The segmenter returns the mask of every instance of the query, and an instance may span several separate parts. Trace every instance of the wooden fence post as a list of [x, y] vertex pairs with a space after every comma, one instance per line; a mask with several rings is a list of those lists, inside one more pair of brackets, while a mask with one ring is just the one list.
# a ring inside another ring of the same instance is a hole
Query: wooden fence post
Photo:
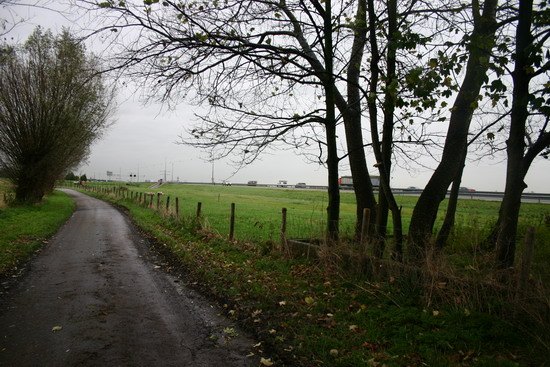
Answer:
[[282, 208], [282, 220], [281, 229], [280, 246], [280, 250], [281, 252], [285, 250], [286, 246], [286, 236], [287, 216], [287, 208]]
[[161, 194], [157, 192], [157, 198], [156, 209], [159, 210], [160, 206], [160, 200]]
[[361, 228], [361, 234], [360, 241], [361, 249], [364, 253], [365, 252], [367, 247], [367, 241], [369, 228], [370, 216], [370, 209], [368, 208], [364, 208], [363, 211], [362, 223]]
[[535, 234], [535, 228], [531, 226], [527, 228], [521, 265], [520, 274], [518, 282], [518, 296], [526, 292], [527, 288], [534, 250]]
[[230, 226], [229, 239], [233, 241], [234, 235], [235, 215], [235, 203], [231, 203], [231, 209], [230, 222]]
[[179, 218], [179, 199], [177, 196], [175, 199], [175, 210], [176, 220], [180, 219]]
[[171, 197], [167, 196], [166, 203], [165, 212], [168, 213], [169, 211], [170, 202], [170, 198]]
[[198, 202], [197, 205], [196, 217], [199, 218], [200, 218], [201, 214], [202, 204], [201, 202]]

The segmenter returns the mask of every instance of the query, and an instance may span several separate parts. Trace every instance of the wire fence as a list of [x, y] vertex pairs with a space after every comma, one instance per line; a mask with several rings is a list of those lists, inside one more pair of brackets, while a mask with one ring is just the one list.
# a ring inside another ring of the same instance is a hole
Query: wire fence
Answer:
[[[64, 186], [108, 196], [114, 199], [128, 201], [154, 211], [163, 217], [176, 221], [186, 221], [193, 220], [200, 224], [202, 229], [210, 231], [220, 236], [235, 240], [254, 242], [264, 242], [279, 243], [287, 238], [302, 239], [324, 239], [326, 230], [326, 219], [318, 212], [313, 212], [308, 215], [300, 215], [284, 208], [270, 215], [261, 206], [246, 204], [232, 203], [225, 208], [209, 203], [198, 202], [190, 198], [185, 198], [162, 194], [158, 192], [136, 191], [124, 186], [65, 184]], [[341, 236], [353, 236], [354, 223], [342, 221], [341, 226]]]

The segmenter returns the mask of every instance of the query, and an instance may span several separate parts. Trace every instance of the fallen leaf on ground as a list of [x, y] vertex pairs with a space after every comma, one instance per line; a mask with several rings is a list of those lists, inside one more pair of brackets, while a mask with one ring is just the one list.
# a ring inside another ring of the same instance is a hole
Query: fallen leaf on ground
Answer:
[[272, 366], [275, 364], [270, 360], [272, 359], [266, 359], [262, 357], [260, 361], [260, 363], [264, 366]]
[[257, 310], [253, 312], [252, 312], [251, 316], [254, 318], [258, 316], [258, 315], [262, 313], [262, 310]]
[[62, 326], [54, 326], [53, 328], [52, 326], [52, 331], [54, 332], [62, 330]]

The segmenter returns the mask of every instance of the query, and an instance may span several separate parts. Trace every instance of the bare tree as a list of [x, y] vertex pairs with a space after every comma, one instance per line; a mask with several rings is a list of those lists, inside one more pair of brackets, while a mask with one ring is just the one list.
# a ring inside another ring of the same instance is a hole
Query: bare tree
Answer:
[[425, 257], [440, 204], [445, 197], [448, 187], [455, 179], [464, 162], [464, 151], [467, 145], [468, 134], [473, 113], [477, 108], [480, 90], [485, 82], [490, 65], [490, 56], [495, 43], [495, 34], [498, 27], [496, 17], [498, 0], [486, 0], [481, 8], [478, 1], [474, 0], [472, 8], [474, 27], [468, 38], [468, 60], [465, 74], [459, 91], [454, 102], [442, 157], [440, 162], [422, 193], [414, 209], [409, 230], [409, 253], [412, 261], [422, 261]]
[[[105, 2], [100, 5], [117, 18], [104, 29], [123, 34], [120, 39], [127, 42], [128, 31], [133, 29], [139, 36], [125, 45], [122, 57], [114, 67], [125, 69], [128, 74], [152, 85], [153, 94], [165, 101], [176, 101], [183, 96], [193, 97], [198, 103], [207, 103], [213, 108], [202, 118], [201, 125], [189, 129], [195, 140], [185, 142], [208, 148], [221, 147], [220, 155], [239, 153], [243, 162], [250, 162], [262, 151], [272, 144], [288, 143], [293, 147], [315, 145], [323, 149], [322, 159], [329, 167], [329, 196], [338, 201], [338, 162], [344, 154], [336, 152], [336, 124], [343, 122], [346, 131], [347, 153], [353, 175], [357, 202], [358, 223], [364, 207], [374, 208], [376, 204], [366, 163], [359, 98], [359, 74], [365, 39], [353, 31], [365, 27], [365, 12], [352, 1], [326, 2], [278, 1], [229, 1], [204, 4], [170, 2], [146, 2], [145, 6], [136, 6], [122, 2]], [[331, 200], [328, 223], [334, 227], [338, 221], [337, 202]]]
[[56, 180], [69, 170], [76, 167], [88, 154], [90, 145], [99, 137], [107, 124], [113, 101], [113, 94], [105, 85], [103, 78], [97, 73], [98, 67], [97, 60], [87, 55], [82, 44], [66, 31], [56, 37], [38, 27], [23, 46], [5, 47], [0, 59], [0, 166], [16, 186], [16, 200], [23, 202], [36, 202], [53, 189]]

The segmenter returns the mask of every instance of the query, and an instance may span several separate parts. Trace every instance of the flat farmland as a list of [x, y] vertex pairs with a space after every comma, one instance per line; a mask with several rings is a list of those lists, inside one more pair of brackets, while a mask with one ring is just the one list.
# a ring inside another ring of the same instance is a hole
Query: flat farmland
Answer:
[[[230, 203], [235, 203], [235, 235], [238, 239], [259, 241], [278, 240], [281, 227], [282, 208], [287, 208], [287, 236], [294, 238], [320, 237], [325, 227], [325, 216], [327, 204], [327, 193], [323, 191], [214, 185], [167, 184], [155, 189], [148, 188], [150, 184], [141, 183], [126, 186], [129, 190], [139, 192], [163, 192], [163, 207], [169, 195], [172, 211], [176, 196], [178, 197], [180, 216], [195, 216], [198, 202], [202, 205], [201, 212], [207, 226], [212, 230], [222, 235], [229, 234]], [[456, 215], [456, 228], [453, 239], [460, 240], [467, 238], [469, 242], [479, 239], [488, 232], [497, 218], [500, 202], [480, 200], [460, 199]], [[548, 231], [545, 220], [550, 214], [550, 204], [523, 203], [519, 228], [521, 234], [527, 226], [536, 226], [540, 236], [548, 237]], [[352, 192], [342, 191], [341, 198], [340, 228], [344, 237], [352, 236], [355, 219], [355, 198]], [[409, 196], [398, 196], [397, 200], [402, 209], [404, 232], [406, 233], [417, 197]], [[436, 228], [442, 223], [447, 204], [446, 199], [441, 206]], [[389, 223], [391, 233], [391, 217]]]

